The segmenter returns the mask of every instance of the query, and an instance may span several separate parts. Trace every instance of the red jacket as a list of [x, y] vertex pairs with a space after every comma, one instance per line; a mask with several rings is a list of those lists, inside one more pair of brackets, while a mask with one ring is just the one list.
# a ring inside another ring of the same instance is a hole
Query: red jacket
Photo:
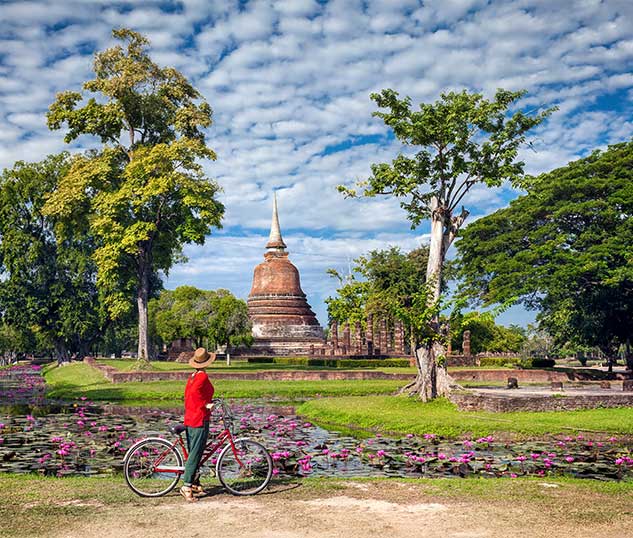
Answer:
[[185, 406], [184, 425], [191, 427], [202, 427], [204, 422], [209, 420], [210, 414], [210, 410], [206, 408], [206, 404], [211, 403], [214, 393], [214, 389], [206, 373], [200, 370], [193, 373], [189, 378], [185, 387], [184, 400]]

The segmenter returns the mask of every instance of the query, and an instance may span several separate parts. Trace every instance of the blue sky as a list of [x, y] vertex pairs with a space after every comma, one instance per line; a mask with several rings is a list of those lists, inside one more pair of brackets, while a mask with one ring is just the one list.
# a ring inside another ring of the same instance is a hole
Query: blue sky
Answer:
[[[96, 0], [41, 1], [0, 3], [0, 168], [9, 167], [18, 159], [34, 161], [64, 149], [63, 134], [46, 130], [44, 114], [58, 91], [78, 88], [91, 77], [92, 54], [113, 44], [111, 28], [126, 26], [146, 34], [152, 42], [151, 55], [158, 64], [174, 66], [192, 80], [214, 109], [214, 124], [208, 131], [209, 144], [218, 154], [218, 161], [205, 164], [207, 173], [221, 184], [227, 212], [223, 229], [209, 237], [205, 245], [185, 248], [189, 261], [174, 268], [165, 283], [170, 288], [186, 283], [209, 289], [223, 287], [246, 299], [250, 287], [253, 267], [262, 260], [268, 233], [273, 189], [278, 189], [280, 221], [291, 259], [301, 271], [303, 288], [323, 324], [327, 320], [323, 300], [334, 292], [335, 284], [324, 272], [330, 266], [345, 272], [350, 261], [369, 250], [396, 245], [408, 250], [426, 241], [427, 226], [412, 231], [396, 201], [385, 199], [347, 201], [336, 192], [336, 185], [366, 178], [371, 163], [389, 161], [401, 150], [381, 122], [370, 115], [375, 108], [368, 95], [388, 86], [417, 102], [434, 101], [442, 91], [466, 88], [492, 95], [497, 87], [529, 90], [522, 106], [537, 108], [556, 105], [560, 108], [534, 135], [532, 149], [521, 152], [529, 173], [551, 170], [606, 144], [630, 139], [633, 134], [633, 3], [629, 0], [454, 0], [314, 1], [310, 0], [217, 2], [208, 0], [107, 2]], [[475, 188], [466, 201], [473, 219], [505, 206], [517, 193], [508, 187], [492, 190]], [[516, 307], [502, 315], [499, 321], [525, 323], [533, 316]], [[72, 148], [89, 148], [91, 140], [81, 140]]]

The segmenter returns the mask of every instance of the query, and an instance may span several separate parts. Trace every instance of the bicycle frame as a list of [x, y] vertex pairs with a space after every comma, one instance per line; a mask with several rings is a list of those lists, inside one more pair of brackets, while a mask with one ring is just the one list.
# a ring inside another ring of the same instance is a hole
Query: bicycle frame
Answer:
[[[231, 420], [227, 418], [227, 410], [224, 403], [220, 400], [215, 400], [220, 402], [222, 407], [223, 415], [222, 419], [223, 421], [224, 429], [220, 432], [212, 439], [208, 441], [205, 447], [199, 466], [204, 465], [211, 457], [228, 443], [229, 443], [236, 460], [241, 467], [244, 466], [238, 454], [230, 427], [227, 423]], [[176, 466], [165, 466], [161, 467], [160, 464], [165, 455], [161, 455], [155, 462], [155, 472], [174, 472], [180, 474], [184, 474], [184, 467]], [[178, 439], [171, 444], [172, 448], [180, 447], [184, 456], [185, 464], [188, 459], [189, 454], [181, 433], [178, 433]]]

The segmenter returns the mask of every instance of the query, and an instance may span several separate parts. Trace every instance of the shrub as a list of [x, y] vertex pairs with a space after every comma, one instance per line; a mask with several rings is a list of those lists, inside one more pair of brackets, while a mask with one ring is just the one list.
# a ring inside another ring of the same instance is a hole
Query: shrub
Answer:
[[554, 367], [555, 363], [555, 359], [535, 358], [529, 358], [527, 359], [522, 359], [518, 365], [523, 368], [549, 368]]

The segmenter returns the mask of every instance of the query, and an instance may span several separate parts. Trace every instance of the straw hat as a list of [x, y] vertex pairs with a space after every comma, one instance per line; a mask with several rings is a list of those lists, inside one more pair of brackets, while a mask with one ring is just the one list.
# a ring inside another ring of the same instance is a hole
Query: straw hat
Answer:
[[194, 368], [199, 369], [204, 368], [208, 366], [214, 361], [216, 357], [216, 353], [209, 353], [206, 349], [201, 347], [195, 350], [193, 357], [189, 361], [189, 365]]

